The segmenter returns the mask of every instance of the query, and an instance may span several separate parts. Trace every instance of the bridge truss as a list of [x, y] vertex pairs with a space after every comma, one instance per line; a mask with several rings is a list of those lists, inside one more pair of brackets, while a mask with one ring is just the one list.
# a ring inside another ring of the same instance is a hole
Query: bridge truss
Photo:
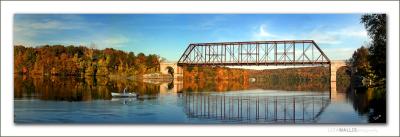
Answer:
[[313, 40], [287, 40], [283, 41], [259, 41], [237, 42], [204, 43], [195, 43], [189, 45], [181, 57], [178, 62], [178, 66], [213, 66], [217, 65], [222, 66], [233, 66], [256, 65], [317, 65], [330, 64], [330, 60]]

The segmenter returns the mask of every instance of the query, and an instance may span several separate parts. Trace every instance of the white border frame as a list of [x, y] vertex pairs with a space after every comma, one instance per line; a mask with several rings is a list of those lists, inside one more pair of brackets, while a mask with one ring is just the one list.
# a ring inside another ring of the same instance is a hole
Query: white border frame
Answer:
[[[107, 136], [140, 135], [154, 135], [158, 136], [165, 135], [175, 136], [188, 135], [198, 135], [202, 136], [213, 135], [242, 136], [265, 135], [306, 135], [310, 136], [321, 135], [329, 135], [336, 136], [341, 135], [374, 136], [390, 135], [395, 136], [399, 136], [399, 34], [399, 3], [395, 1], [324, 1], [268, 1], [253, 1], [249, 2], [237, 1], [230, 2], [226, 1], [189, 1], [185, 2], [181, 1], [138, 1], [124, 2], [120, 1], [116, 2], [104, 1], [95, 2], [83, 1], [74, 1], [50, 2], [52, 1], [20, 2], [2, 1], [1, 4], [1, 118], [1, 135], [39, 136], [52, 136], [61, 135], [65, 136], [82, 135]], [[386, 13], [388, 16], [388, 34], [389, 38], [388, 47], [388, 111], [387, 124], [379, 125], [370, 124], [368, 125], [323, 125], [319, 124], [307, 125], [196, 125], [15, 125], [13, 115], [13, 42], [12, 38], [13, 20], [14, 13], [375, 13]], [[338, 130], [345, 129], [352, 132], [343, 132]]]

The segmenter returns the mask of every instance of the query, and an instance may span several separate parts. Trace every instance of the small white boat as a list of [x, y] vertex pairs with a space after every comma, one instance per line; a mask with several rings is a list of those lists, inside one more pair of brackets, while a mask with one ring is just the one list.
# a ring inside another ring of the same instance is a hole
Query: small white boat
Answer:
[[111, 93], [112, 97], [136, 97], [138, 96], [134, 93]]
[[125, 88], [123, 92], [124, 93], [117, 93], [113, 92], [111, 93], [112, 97], [127, 98], [133, 97], [137, 97], [137, 94], [135, 93], [126, 93], [126, 89], [128, 88]]

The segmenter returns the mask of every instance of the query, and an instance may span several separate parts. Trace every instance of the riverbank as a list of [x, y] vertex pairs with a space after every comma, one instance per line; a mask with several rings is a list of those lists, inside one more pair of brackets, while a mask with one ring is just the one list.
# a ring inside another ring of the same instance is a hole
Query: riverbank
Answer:
[[169, 75], [170, 74], [152, 73], [140, 75], [135, 75], [117, 74], [101, 75], [102, 76], [90, 75], [77, 76], [71, 75], [64, 76], [62, 75], [40, 75], [28, 74], [24, 74], [14, 73], [14, 77], [18, 75], [19, 76], [26, 76], [34, 78], [49, 77], [66, 77], [85, 78], [93, 78], [91, 77], [100, 78], [107, 78], [111, 80], [117, 81], [122, 80], [127, 80], [138, 81], [155, 84], [160, 83], [169, 83], [173, 81], [174, 80], [173, 76]]

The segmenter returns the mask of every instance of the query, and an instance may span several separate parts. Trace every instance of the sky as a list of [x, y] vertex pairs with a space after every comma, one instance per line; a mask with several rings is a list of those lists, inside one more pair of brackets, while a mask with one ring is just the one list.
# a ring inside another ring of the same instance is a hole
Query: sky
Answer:
[[128, 52], [132, 51], [136, 54], [142, 52], [146, 54], [156, 54], [167, 59], [169, 61], [177, 61], [190, 43], [219, 42], [244, 41], [269, 40], [314, 40], [324, 52], [331, 60], [342, 60], [349, 59], [355, 50], [370, 41], [364, 26], [360, 22], [361, 14], [16, 14], [14, 17], [13, 41], [15, 45], [21, 45], [34, 47], [42, 45], [80, 45], [98, 49], [113, 48]]

